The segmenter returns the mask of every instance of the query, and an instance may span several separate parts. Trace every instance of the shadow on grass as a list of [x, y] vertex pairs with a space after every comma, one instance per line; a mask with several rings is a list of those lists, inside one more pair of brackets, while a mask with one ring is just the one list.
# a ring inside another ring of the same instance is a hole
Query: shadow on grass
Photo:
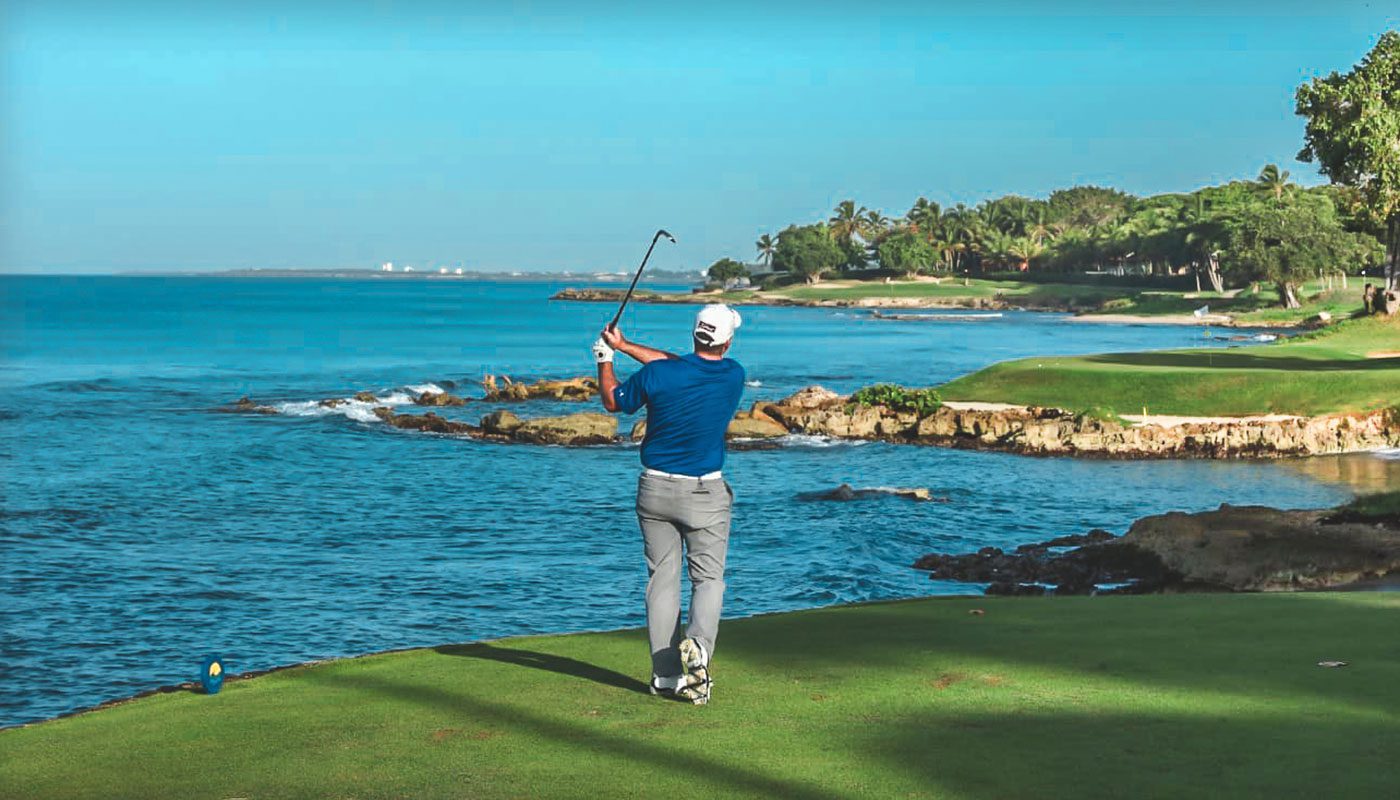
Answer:
[[1295, 357], [1272, 357], [1240, 352], [1213, 350], [1202, 350], [1198, 352], [1184, 353], [1171, 351], [1111, 354], [1086, 356], [1081, 359], [1092, 363], [1158, 367], [1176, 367], [1198, 369], [1250, 369], [1313, 372], [1380, 370], [1394, 370], [1400, 367], [1400, 358], [1357, 359], [1353, 360], [1329, 359], [1311, 359]]
[[1075, 798], [1172, 797], [1269, 797], [1317, 796], [1356, 798], [1393, 796], [1400, 777], [1400, 763], [1392, 755], [1400, 745], [1400, 725], [1374, 718], [1294, 717], [1284, 714], [1222, 716], [1218, 713], [1190, 713], [1082, 711], [1063, 707], [995, 713], [913, 713], [866, 727], [848, 743], [853, 759], [872, 771], [899, 770], [917, 783], [959, 797], [986, 798], [1054, 797], [1071, 789]]
[[[945, 665], [994, 662], [1011, 668], [1046, 669], [1164, 690], [1317, 700], [1345, 708], [1388, 713], [1400, 727], [1400, 604], [1375, 605], [1337, 600], [1331, 596], [1203, 595], [1175, 599], [1171, 606], [1154, 604], [1154, 598], [1043, 598], [1030, 601], [984, 598], [976, 604], [986, 612], [981, 616], [939, 614], [941, 604], [889, 603], [849, 610], [838, 608], [805, 613], [821, 617], [793, 625], [782, 618], [757, 618], [726, 633], [724, 656], [742, 661], [748, 670], [794, 671], [794, 653], [800, 653], [800, 671], [838, 674], [865, 668], [897, 666], [916, 676], [935, 660]], [[1323, 659], [1346, 659], [1354, 664], [1344, 676], [1316, 666]], [[1261, 613], [1255, 602], [1276, 603], [1269, 613]]]
[[[710, 783], [712, 789], [728, 794], [739, 792], [765, 797], [831, 799], [842, 796], [819, 787], [786, 780], [696, 754], [702, 747], [686, 750], [655, 744], [626, 735], [614, 734], [594, 726], [568, 723], [531, 713], [517, 706], [494, 702], [429, 686], [398, 682], [363, 673], [339, 674], [312, 671], [307, 674], [307, 679], [356, 689], [422, 705], [438, 711], [447, 710], [476, 722], [485, 721], [505, 729], [522, 730], [528, 734], [577, 751], [582, 758], [614, 759], [647, 764], [652, 770], [692, 774], [697, 787]], [[567, 764], [561, 764], [560, 773], [568, 774]], [[581, 788], [578, 796], [589, 796], [589, 791]]]
[[534, 651], [498, 646], [488, 643], [440, 646], [432, 649], [439, 654], [496, 661], [578, 678], [638, 693], [648, 693], [649, 688], [645, 682], [609, 669], [568, 657]]

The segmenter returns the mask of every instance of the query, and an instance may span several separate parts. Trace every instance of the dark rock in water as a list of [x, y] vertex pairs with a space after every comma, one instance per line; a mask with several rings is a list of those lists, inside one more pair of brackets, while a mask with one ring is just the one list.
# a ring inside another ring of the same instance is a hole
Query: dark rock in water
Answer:
[[229, 407], [219, 409], [217, 410], [233, 413], [251, 413], [269, 415], [278, 414], [277, 410], [269, 406], [257, 404], [245, 395]]
[[934, 497], [928, 488], [912, 488], [894, 487], [866, 488], [856, 489], [844, 483], [833, 489], [815, 492], [799, 493], [796, 498], [807, 501], [848, 501], [890, 496], [919, 501], [948, 502], [948, 497]]
[[356, 401], [367, 403], [374, 403], [379, 402], [377, 397], [374, 393], [367, 391], [360, 391], [353, 396]]
[[741, 439], [729, 441], [725, 447], [730, 451], [759, 451], [778, 450], [783, 448], [783, 444], [771, 438], [765, 439]]
[[974, 553], [961, 555], [931, 554], [916, 560], [915, 568], [929, 570], [931, 578], [995, 584], [1038, 584], [1054, 586], [1056, 594], [1089, 594], [1100, 584], [1131, 583], [1146, 590], [1178, 579], [1154, 555], [1116, 543], [1089, 544], [1067, 553], [1052, 553], [1046, 544], [1019, 548], [1012, 555], [994, 547], [985, 547]]
[[1332, 588], [1400, 574], [1400, 530], [1369, 522], [1326, 523], [1329, 510], [1287, 511], [1264, 507], [1222, 505], [1218, 510], [1193, 514], [1177, 512], [1147, 517], [1134, 523], [1122, 542], [1153, 554], [1171, 569], [1193, 582], [1242, 591], [1270, 591]]
[[397, 414], [390, 408], [381, 406], [374, 409], [375, 415], [384, 422], [396, 428], [446, 434], [471, 434], [477, 432], [476, 428], [468, 424], [446, 419], [431, 412], [421, 415]]
[[464, 399], [446, 392], [423, 392], [412, 401], [417, 405], [424, 406], [442, 407], [459, 406], [465, 405], [467, 401]]
[[1119, 585], [1111, 593], [1199, 591], [1269, 591], [1334, 588], [1400, 576], [1400, 530], [1373, 523], [1327, 523], [1328, 511], [1285, 511], [1261, 507], [1226, 507], [1197, 514], [1176, 512], [1142, 518], [1121, 538], [1102, 530], [1020, 546], [1011, 555], [991, 546], [970, 554], [929, 554], [915, 561], [914, 567], [930, 571], [930, 578], [996, 584], [998, 592], [1020, 591], [1014, 587], [1030, 584], [1055, 586], [1054, 594], [1091, 594], [1106, 584]]
[[318, 406], [328, 408], [335, 408], [345, 404], [349, 401], [341, 398], [329, 398], [318, 401]]
[[1094, 529], [1085, 534], [1073, 534], [1054, 538], [1043, 542], [1018, 546], [1015, 552], [1022, 553], [1042, 550], [1055, 547], [1078, 547], [1088, 544], [1094, 544], [1111, 541], [1117, 538], [1113, 533], [1100, 529]]

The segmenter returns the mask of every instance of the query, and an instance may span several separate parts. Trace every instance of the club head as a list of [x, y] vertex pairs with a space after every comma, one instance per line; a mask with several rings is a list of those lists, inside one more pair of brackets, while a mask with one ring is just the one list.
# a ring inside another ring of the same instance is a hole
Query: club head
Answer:
[[677, 239], [668, 232], [664, 230], [659, 230], [658, 233], [659, 236], [663, 236], [671, 242], [676, 243]]

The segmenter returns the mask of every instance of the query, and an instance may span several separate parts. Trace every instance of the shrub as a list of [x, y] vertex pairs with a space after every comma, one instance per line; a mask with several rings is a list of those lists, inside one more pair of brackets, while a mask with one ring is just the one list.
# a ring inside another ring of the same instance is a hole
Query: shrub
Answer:
[[879, 384], [860, 389], [851, 396], [851, 406], [884, 406], [896, 411], [905, 411], [914, 412], [922, 416], [932, 413], [941, 407], [942, 401], [935, 389], [911, 389], [892, 384]]
[[1093, 406], [1079, 412], [1076, 416], [1076, 421], [1082, 422], [1087, 419], [1091, 419], [1107, 423], [1114, 423], [1124, 426], [1128, 426], [1131, 424], [1116, 413], [1113, 408], [1102, 406]]

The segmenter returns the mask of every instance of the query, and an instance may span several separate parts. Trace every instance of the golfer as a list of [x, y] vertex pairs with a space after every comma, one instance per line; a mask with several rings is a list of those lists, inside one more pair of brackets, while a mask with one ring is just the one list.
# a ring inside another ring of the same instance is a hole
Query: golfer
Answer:
[[[739, 363], [725, 356], [741, 323], [739, 313], [722, 304], [711, 304], [698, 311], [693, 330], [693, 353], [679, 356], [628, 341], [617, 328], [605, 329], [593, 346], [603, 407], [612, 412], [634, 413], [645, 406], [647, 430], [639, 452], [644, 469], [638, 483], [636, 507], [649, 577], [646, 593], [646, 614], [652, 661], [651, 692], [705, 704], [711, 696], [710, 659], [716, 640], [725, 586], [723, 578], [734, 494], [720, 473], [725, 453], [725, 434], [743, 392], [745, 372]], [[688, 624], [682, 633], [680, 608], [680, 568], [683, 550], [691, 584]], [[618, 350], [644, 365], [624, 383], [618, 384], [612, 361]]]

